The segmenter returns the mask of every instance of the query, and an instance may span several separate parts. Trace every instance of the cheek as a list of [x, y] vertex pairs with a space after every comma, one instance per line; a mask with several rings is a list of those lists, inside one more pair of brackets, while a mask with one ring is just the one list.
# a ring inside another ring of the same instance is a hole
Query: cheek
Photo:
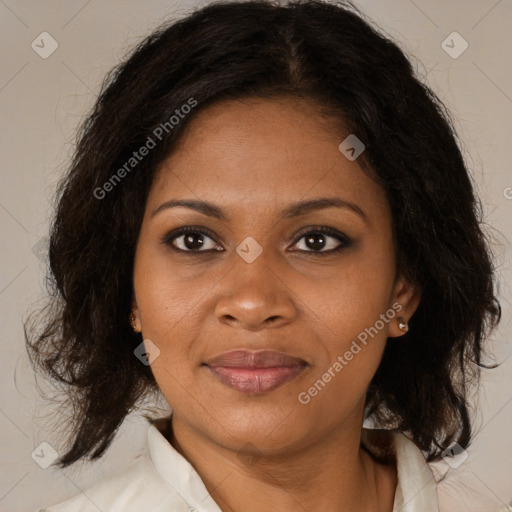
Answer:
[[[389, 322], [393, 321], [390, 314], [386, 315], [387, 305], [385, 300], [378, 301], [373, 298], [369, 302], [367, 293], [350, 293], [350, 286], [345, 289], [346, 294], [333, 301], [333, 307], [323, 315], [321, 324], [317, 322], [316, 330], [325, 333], [318, 339], [323, 346], [318, 348], [318, 353], [323, 352], [325, 356], [318, 359], [319, 364], [315, 366], [312, 373], [301, 390], [304, 394], [300, 403], [310, 400], [316, 402], [313, 406], [318, 412], [323, 411], [327, 416], [334, 411], [345, 411], [356, 410], [359, 403], [363, 400], [369, 385], [379, 366], [386, 345]], [[382, 320], [383, 316], [388, 321]], [[386, 294], [382, 294], [383, 300]]]
[[304, 286], [302, 291], [310, 313], [307, 313], [313, 323], [324, 333], [321, 337], [322, 350], [327, 356], [315, 373], [311, 380], [321, 379], [330, 389], [325, 398], [329, 395], [334, 400], [352, 400], [365, 391], [379, 365], [387, 340], [389, 326], [395, 319], [395, 311], [389, 307], [394, 279], [394, 265], [393, 254], [379, 249], [375, 245], [367, 250], [363, 250], [344, 260], [344, 264], [339, 266], [329, 279], [313, 287]]
[[142, 323], [144, 328], [152, 331], [160, 337], [170, 330], [176, 322], [190, 312], [197, 300], [197, 286], [187, 280], [184, 276], [180, 275], [180, 267], [172, 264], [172, 260], [166, 252], [157, 246], [158, 242], [150, 241], [142, 233], [136, 255], [134, 270], [134, 287]]
[[194, 331], [200, 323], [189, 321], [193, 315], [195, 294], [179, 280], [169, 266], [169, 258], [164, 258], [149, 246], [141, 243], [136, 256], [134, 271], [134, 285], [138, 308], [141, 320], [143, 337], [154, 343], [160, 352], [158, 356], [151, 364], [151, 369], [159, 386], [167, 399], [175, 394], [175, 390], [183, 387], [190, 387], [191, 382], [190, 365], [190, 348], [191, 342], [198, 333]]
[[366, 328], [372, 326], [390, 306], [389, 302], [393, 292], [394, 274], [394, 259], [388, 254], [380, 252], [374, 247], [362, 250], [353, 253], [321, 280], [296, 282], [293, 288], [295, 293], [303, 297], [309, 311], [314, 313], [319, 323], [324, 323], [331, 331], [335, 338], [342, 339], [346, 341], [356, 336]]

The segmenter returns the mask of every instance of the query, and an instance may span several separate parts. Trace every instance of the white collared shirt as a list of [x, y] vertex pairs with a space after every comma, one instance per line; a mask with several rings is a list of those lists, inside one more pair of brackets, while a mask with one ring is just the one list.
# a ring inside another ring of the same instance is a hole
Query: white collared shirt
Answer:
[[[147, 450], [141, 455], [137, 456], [133, 464], [124, 470], [92, 485], [83, 492], [60, 504], [45, 508], [39, 512], [123, 512], [223, 512], [209, 494], [201, 478], [194, 468], [168, 441], [162, 432], [167, 418], [162, 418], [149, 426], [147, 433]], [[397, 464], [398, 482], [395, 494], [393, 512], [473, 512], [463, 503], [455, 503], [449, 492], [441, 489], [434, 476], [437, 472], [428, 464], [421, 450], [401, 432], [389, 431], [392, 441]], [[499, 504], [489, 503], [489, 509], [475, 508], [475, 512], [499, 512], [512, 510]], [[367, 429], [363, 428], [362, 439], [366, 439]], [[444, 508], [440, 508], [439, 503], [445, 503]]]

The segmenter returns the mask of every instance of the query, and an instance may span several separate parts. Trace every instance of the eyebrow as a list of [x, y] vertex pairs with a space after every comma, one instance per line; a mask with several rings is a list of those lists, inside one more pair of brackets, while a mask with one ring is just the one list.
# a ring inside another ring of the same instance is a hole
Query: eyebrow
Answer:
[[[368, 223], [368, 219], [364, 211], [357, 205], [351, 202], [335, 197], [321, 197], [294, 203], [286, 207], [281, 213], [282, 218], [287, 219], [298, 217], [314, 211], [332, 207], [343, 208], [349, 209], [360, 216]], [[178, 200], [170, 200], [164, 203], [154, 210], [150, 217], [152, 218], [162, 211], [170, 208], [181, 207], [189, 208], [208, 216], [216, 218], [222, 221], [229, 222], [230, 218], [221, 208], [209, 202], [197, 200], [184, 199]]]

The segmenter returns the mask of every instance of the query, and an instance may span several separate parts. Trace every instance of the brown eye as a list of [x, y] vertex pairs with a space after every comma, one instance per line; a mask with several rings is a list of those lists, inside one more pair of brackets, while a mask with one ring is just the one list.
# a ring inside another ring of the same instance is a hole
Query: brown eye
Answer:
[[202, 230], [191, 228], [183, 228], [177, 231], [170, 233], [164, 237], [163, 242], [166, 245], [170, 245], [175, 249], [179, 251], [195, 253], [200, 252], [208, 252], [214, 250], [217, 245], [210, 234]]
[[303, 247], [298, 249], [300, 251], [314, 253], [331, 253], [345, 248], [351, 245], [351, 240], [345, 235], [331, 228], [324, 227], [313, 230], [311, 230], [301, 236], [299, 240], [304, 239]]

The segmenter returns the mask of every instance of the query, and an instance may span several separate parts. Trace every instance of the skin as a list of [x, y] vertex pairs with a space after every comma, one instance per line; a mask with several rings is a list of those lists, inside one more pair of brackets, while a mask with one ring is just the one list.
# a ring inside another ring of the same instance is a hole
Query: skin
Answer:
[[[162, 164], [151, 187], [137, 245], [134, 272], [134, 313], [144, 339], [150, 339], [161, 351], [150, 367], [173, 413], [169, 442], [196, 468], [210, 494], [223, 511], [261, 512], [271, 509], [283, 511], [368, 511], [391, 512], [397, 483], [396, 467], [377, 463], [360, 445], [366, 390], [379, 365], [387, 341], [402, 334], [394, 317], [306, 406], [298, 401], [298, 394], [309, 389], [362, 332], [398, 301], [403, 308], [398, 315], [409, 320], [419, 304], [420, 291], [395, 271], [395, 249], [390, 208], [384, 190], [362, 171], [357, 161], [349, 161], [337, 148], [346, 135], [318, 114], [318, 106], [309, 101], [289, 98], [276, 101], [258, 99], [219, 102], [200, 111], [185, 129], [174, 153]], [[263, 395], [247, 395], [219, 383], [201, 363], [219, 353], [236, 348], [280, 350], [308, 361], [309, 367], [293, 380]], [[337, 197], [356, 204], [364, 213], [365, 219], [350, 209], [331, 207], [309, 212], [294, 218], [283, 219], [282, 209], [295, 202], [319, 197]], [[231, 219], [223, 221], [185, 207], [167, 208], [152, 216], [159, 206], [172, 199], [193, 199], [216, 203]], [[165, 245], [162, 240], [170, 231], [187, 225], [210, 229], [215, 237], [196, 235], [190, 247], [185, 245], [186, 234]], [[343, 243], [327, 234], [308, 243], [308, 227], [331, 227], [353, 240], [339, 252], [325, 253]], [[254, 238], [263, 252], [250, 264], [235, 251], [246, 237]], [[198, 249], [197, 238], [204, 241], [204, 249]], [[222, 251], [200, 252], [218, 247]]]

